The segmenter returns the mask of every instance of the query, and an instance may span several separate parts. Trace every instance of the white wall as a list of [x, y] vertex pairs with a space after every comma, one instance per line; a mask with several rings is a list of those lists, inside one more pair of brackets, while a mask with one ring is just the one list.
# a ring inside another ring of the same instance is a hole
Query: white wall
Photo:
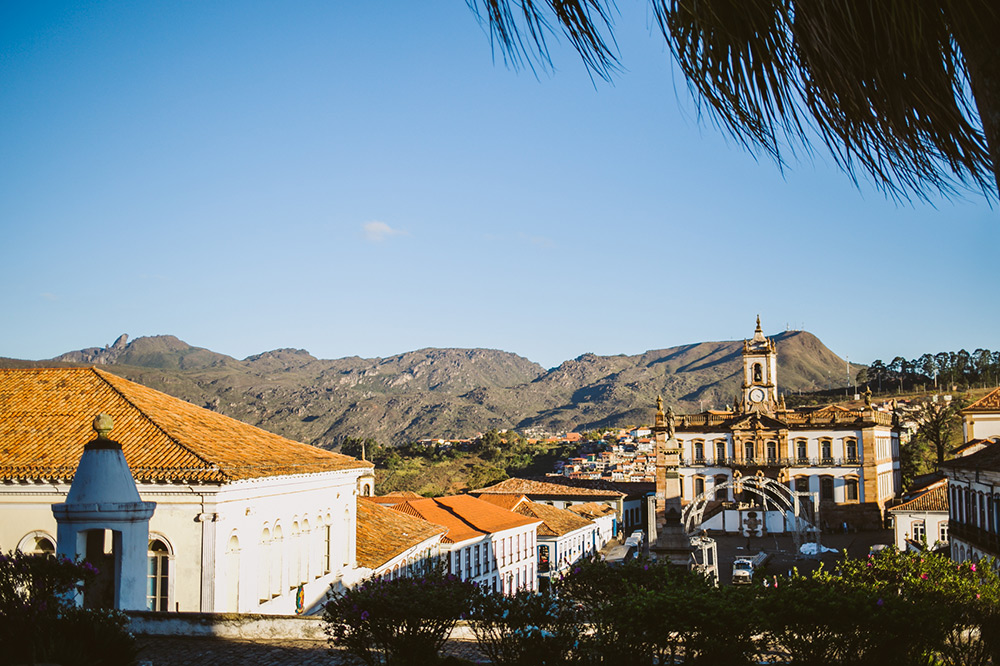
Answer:
[[[228, 484], [138, 484], [141, 499], [158, 503], [150, 522], [150, 534], [165, 541], [171, 554], [169, 562], [170, 588], [168, 609], [184, 611], [231, 611], [294, 614], [297, 584], [303, 582], [306, 608], [323, 598], [329, 586], [340, 579], [353, 584], [355, 575], [356, 479], [362, 470], [344, 470], [327, 473], [258, 479]], [[0, 549], [11, 550], [30, 532], [45, 532], [55, 544], [56, 524], [50, 505], [65, 501], [69, 484], [29, 483], [0, 485]], [[260, 544], [263, 528], [273, 531], [277, 525], [284, 536], [273, 550], [282, 564], [274, 570], [280, 578], [273, 597], [260, 604], [256, 582], [265, 557]], [[331, 528], [329, 573], [322, 551], [327, 523]], [[236, 536], [240, 547], [234, 552], [229, 548], [231, 537]], [[301, 536], [293, 539], [293, 529], [296, 525]], [[308, 520], [309, 534], [303, 530]]]

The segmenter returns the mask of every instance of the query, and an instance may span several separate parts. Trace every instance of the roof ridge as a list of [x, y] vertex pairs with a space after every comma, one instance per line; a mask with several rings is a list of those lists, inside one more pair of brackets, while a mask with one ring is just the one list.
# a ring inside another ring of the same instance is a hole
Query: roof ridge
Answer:
[[[461, 515], [451, 506], [440, 501], [439, 500], [444, 498], [432, 498], [435, 504], [444, 509], [444, 510], [475, 531], [485, 535], [492, 533], [492, 530], [484, 529], [473, 523], [468, 519]], [[493, 507], [496, 505], [489, 504], [489, 506]]]
[[[131, 400], [106, 377], [104, 372], [99, 370], [94, 365], [87, 368], [93, 371], [107, 386], [132, 407], [150, 424], [176, 446], [185, 451], [204, 463], [212, 471], [217, 471], [225, 480], [232, 480], [232, 477], [219, 466], [182, 443], [165, 430], [142, 409]], [[117, 379], [129, 380], [107, 373]]]

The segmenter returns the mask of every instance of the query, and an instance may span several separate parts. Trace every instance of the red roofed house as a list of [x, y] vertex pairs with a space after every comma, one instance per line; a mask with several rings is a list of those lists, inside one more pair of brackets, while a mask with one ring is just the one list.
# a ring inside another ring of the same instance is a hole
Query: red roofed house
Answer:
[[536, 589], [537, 564], [536, 555], [537, 529], [542, 521], [521, 515], [468, 495], [455, 495], [435, 498], [405, 499], [391, 506], [395, 510], [447, 528], [447, 532], [442, 539], [442, 551], [447, 554], [448, 570], [464, 580], [471, 580], [485, 588], [502, 593]]
[[351, 585], [356, 579], [356, 499], [360, 482], [371, 475], [372, 464], [295, 442], [94, 368], [0, 369], [0, 550], [56, 551], [56, 523], [51, 505], [65, 502], [95, 416], [102, 412], [114, 418], [110, 439], [120, 444], [143, 501], [157, 503], [149, 524], [147, 609], [163, 611], [294, 613], [300, 587], [306, 610], [323, 600], [330, 586]]
[[577, 560], [595, 554], [600, 546], [597, 525], [592, 521], [574, 512], [549, 505], [534, 502], [523, 496], [496, 494], [482, 494], [479, 499], [501, 506], [524, 516], [542, 521], [538, 528], [538, 542], [537, 549], [539, 582], [548, 584], [553, 577], [565, 571]]
[[363, 570], [370, 570], [366, 577], [392, 579], [416, 575], [439, 561], [441, 553], [441, 541], [448, 528], [393, 510], [370, 497], [359, 497], [357, 507], [357, 566]]
[[935, 549], [948, 545], [948, 502], [947, 479], [941, 478], [915, 493], [912, 499], [889, 509], [889, 513], [892, 517], [895, 537], [894, 543], [900, 551], [912, 550]]
[[1000, 387], [960, 411], [963, 422], [963, 438], [965, 442], [1000, 437]]

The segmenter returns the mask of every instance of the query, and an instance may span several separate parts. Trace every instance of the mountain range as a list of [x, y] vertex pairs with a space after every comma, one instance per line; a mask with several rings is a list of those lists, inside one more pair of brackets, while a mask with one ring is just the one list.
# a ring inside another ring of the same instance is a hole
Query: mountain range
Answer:
[[[240, 360], [186, 343], [171, 335], [140, 337], [130, 342], [125, 334], [110, 345], [73, 351], [45, 361], [0, 360], [0, 367], [97, 364], [120, 376], [298, 441], [333, 449], [348, 436], [373, 437], [384, 443], [397, 444], [426, 437], [470, 437], [492, 428], [562, 432], [650, 422], [658, 394], [679, 413], [729, 406], [741, 388], [742, 341], [703, 342], [631, 355], [601, 356], [587, 353], [549, 370], [514, 353], [485, 349], [422, 349], [385, 358], [317, 359], [304, 350], [276, 349]], [[845, 384], [847, 364], [812, 334], [804, 331], [788, 331], [772, 336], [777, 345], [779, 390], [783, 393], [823, 389]]]

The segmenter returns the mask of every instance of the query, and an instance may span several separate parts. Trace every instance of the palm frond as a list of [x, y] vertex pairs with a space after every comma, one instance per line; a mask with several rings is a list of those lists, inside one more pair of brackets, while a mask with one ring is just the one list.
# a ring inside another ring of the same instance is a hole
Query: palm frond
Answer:
[[[867, 173], [876, 186], [894, 198], [927, 197], [934, 191], [949, 195], [964, 187], [980, 190], [992, 200], [1000, 193], [1000, 59], [994, 44], [1000, 29], [1000, 6], [993, 0], [650, 0], [653, 14], [697, 101], [748, 149], [761, 149], [782, 165], [783, 155], [799, 146], [809, 151], [813, 143], [825, 145], [838, 165], [856, 181], [859, 173]], [[545, 38], [558, 28], [567, 36], [591, 71], [608, 80], [619, 66], [613, 41], [610, 0], [466, 0], [480, 19], [487, 21], [509, 64], [551, 64]]]

